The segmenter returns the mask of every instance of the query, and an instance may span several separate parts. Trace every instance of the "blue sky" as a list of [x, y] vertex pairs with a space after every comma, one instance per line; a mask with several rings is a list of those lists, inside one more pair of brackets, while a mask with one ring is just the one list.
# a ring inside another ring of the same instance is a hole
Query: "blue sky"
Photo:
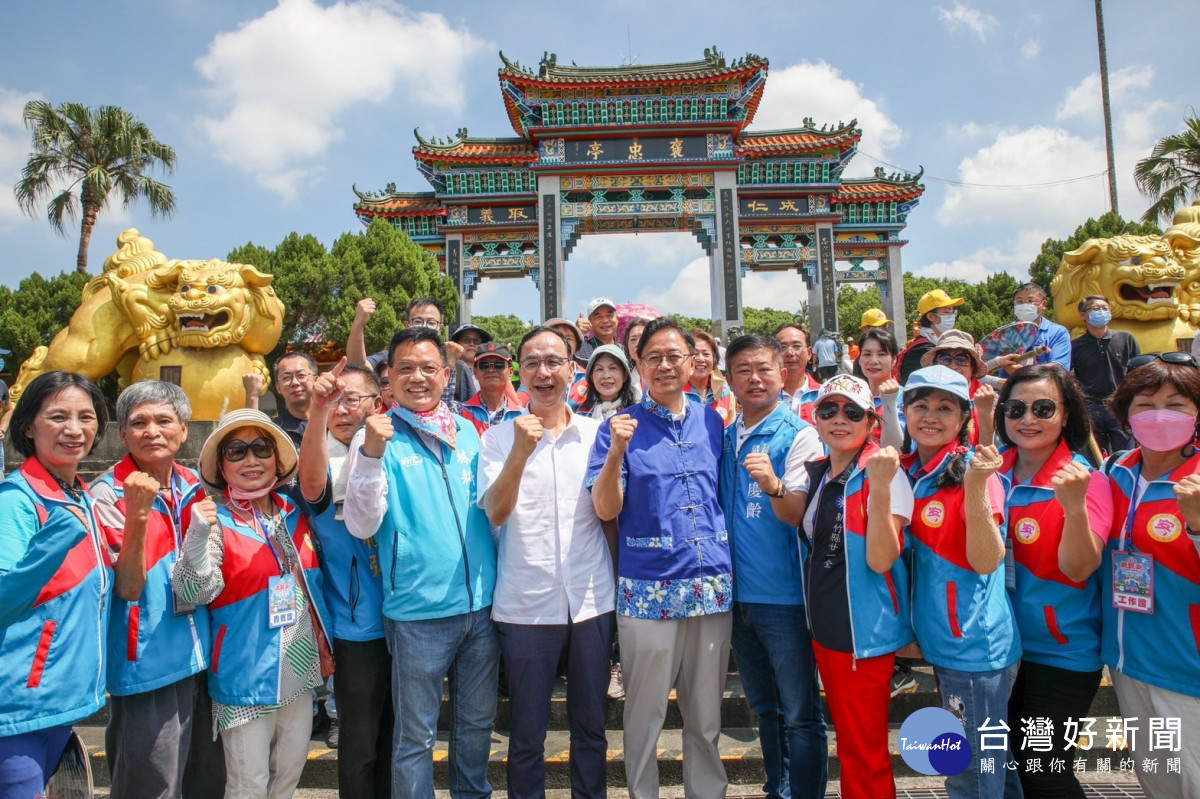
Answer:
[[[978, 279], [1002, 269], [1022, 277], [1044, 238], [1068, 236], [1085, 218], [1108, 210], [1103, 177], [1043, 188], [989, 189], [978, 186], [1026, 186], [1097, 174], [1105, 169], [1093, 6], [1088, 0], [887, 2], [609, 2], [597, 4], [526, 2], [415, 2], [284, 0], [61, 2], [6, 4], [0, 34], [0, 281], [13, 287], [24, 275], [73, 269], [78, 238], [56, 236], [44, 219], [21, 216], [10, 193], [29, 150], [20, 110], [28, 99], [121, 105], [178, 151], [179, 167], [167, 180], [176, 193], [180, 212], [171, 220], [154, 220], [143, 205], [103, 213], [90, 245], [90, 268], [97, 273], [121, 229], [136, 227], [170, 258], [213, 258], [249, 241], [271, 248], [292, 230], [315, 235], [329, 246], [342, 232], [358, 230], [351, 185], [374, 191], [393, 181], [403, 190], [428, 190], [412, 162], [413, 129], [443, 137], [464, 126], [478, 136], [512, 136], [497, 87], [498, 51], [533, 67], [547, 50], [582, 65], [692, 61], [714, 44], [731, 60], [751, 52], [770, 58], [770, 73], [755, 129], [856, 119], [865, 132], [851, 174], [868, 174], [878, 159], [913, 170], [925, 166], [927, 190], [906, 231], [904, 269], [925, 275]], [[1136, 218], [1148, 204], [1133, 188], [1132, 169], [1160, 137], [1177, 132], [1197, 104], [1189, 34], [1200, 17], [1194, 0], [1111, 1], [1105, 5], [1121, 212]], [[709, 313], [707, 272], [699, 245], [686, 233], [584, 237], [566, 265], [567, 305], [573, 311], [600, 293], [699, 316]], [[475, 296], [474, 313], [536, 315], [536, 290], [530, 280], [485, 280]], [[797, 309], [806, 295], [798, 275], [751, 276], [743, 286], [746, 305]]]

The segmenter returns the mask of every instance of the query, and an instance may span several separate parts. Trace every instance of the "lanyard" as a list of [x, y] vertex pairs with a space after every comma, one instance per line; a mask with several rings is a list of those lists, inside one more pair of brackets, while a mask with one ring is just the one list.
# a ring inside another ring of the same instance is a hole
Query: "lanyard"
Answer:
[[[1132, 540], [1135, 515], [1139, 501], [1144, 497], [1149, 488], [1150, 483], [1148, 481], [1145, 488], [1139, 495], [1137, 482], [1140, 481], [1140, 466], [1130, 499], [1129, 510], [1127, 516], [1127, 521], [1119, 543], [1118, 551], [1123, 551], [1134, 552], [1133, 542]], [[1128, 548], [1126, 545], [1128, 541]]]
[[182, 504], [183, 492], [179, 484], [179, 478], [173, 468], [169, 485], [170, 500], [168, 516], [172, 524], [177, 553], [182, 549]]
[[276, 561], [281, 576], [286, 576], [288, 572], [287, 566], [274, 545], [273, 536], [274, 524], [266, 519], [255, 507], [251, 506], [251, 519], [255, 529], [264, 540]]

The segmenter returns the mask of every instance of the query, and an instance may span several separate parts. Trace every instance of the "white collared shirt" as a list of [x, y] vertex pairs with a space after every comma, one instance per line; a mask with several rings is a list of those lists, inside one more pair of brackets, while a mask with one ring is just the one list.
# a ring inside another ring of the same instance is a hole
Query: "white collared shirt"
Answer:
[[[504, 526], [499, 527], [497, 577], [491, 613], [495, 621], [517, 624], [564, 624], [584, 621], [615, 609], [615, 585], [611, 558], [602, 527], [585, 484], [588, 459], [601, 422], [572, 412], [569, 423], [556, 435], [547, 429], [525, 466], [515, 507]], [[514, 443], [515, 419], [487, 429], [482, 439], [477, 478], [479, 505], [484, 508], [487, 491], [500, 474]]]

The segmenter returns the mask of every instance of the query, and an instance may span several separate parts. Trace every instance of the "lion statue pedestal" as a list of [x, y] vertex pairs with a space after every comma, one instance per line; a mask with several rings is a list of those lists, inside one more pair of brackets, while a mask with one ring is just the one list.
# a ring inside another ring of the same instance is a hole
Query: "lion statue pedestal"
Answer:
[[121, 387], [150, 377], [180, 384], [191, 400], [194, 420], [216, 420], [224, 410], [244, 407], [246, 398], [241, 376], [257, 371], [269, 386], [270, 375], [263, 357], [275, 347], [281, 335], [284, 308], [271, 286], [274, 278], [249, 265], [231, 264], [216, 260], [201, 261], [169, 260], [155, 250], [153, 243], [131, 228], [118, 237], [119, 249], [106, 260], [103, 273], [91, 279], [84, 288], [81, 303], [66, 329], [59, 332], [47, 347], [39, 347], [22, 366], [11, 392], [14, 403], [33, 378], [53, 370], [75, 371], [95, 380], [117, 371]]

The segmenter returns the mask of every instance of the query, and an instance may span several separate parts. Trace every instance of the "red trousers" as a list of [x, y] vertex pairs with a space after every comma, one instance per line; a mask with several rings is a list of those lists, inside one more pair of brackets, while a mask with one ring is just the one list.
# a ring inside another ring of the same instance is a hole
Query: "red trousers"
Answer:
[[855, 660], [851, 654], [825, 648], [814, 639], [812, 643], [819, 671], [833, 719], [837, 753], [841, 766], [840, 792], [843, 799], [895, 799], [896, 795], [889, 738], [889, 712], [895, 653]]

